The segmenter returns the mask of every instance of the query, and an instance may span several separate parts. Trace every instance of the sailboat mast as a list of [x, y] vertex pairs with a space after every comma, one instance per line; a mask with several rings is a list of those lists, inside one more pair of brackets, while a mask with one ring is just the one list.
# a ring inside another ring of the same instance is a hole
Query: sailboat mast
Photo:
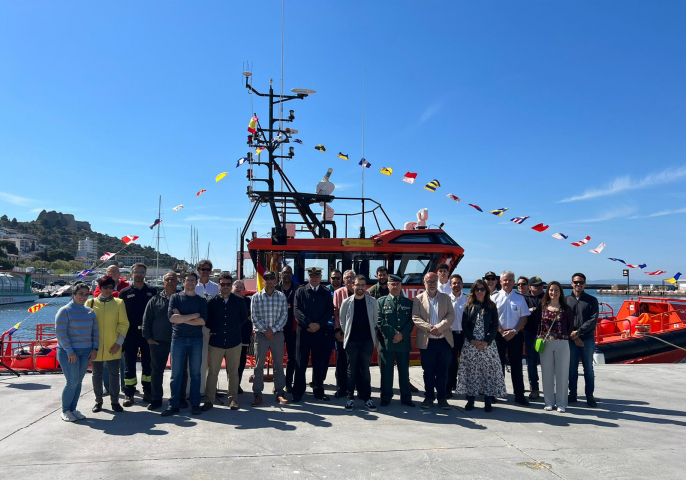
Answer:
[[[157, 226], [156, 259], [156, 270], [155, 275], [157, 276], [159, 273], [159, 262], [160, 240], [160, 235], [161, 221]], [[157, 215], [158, 220], [161, 220], [161, 195], [159, 196], [158, 211], [158, 217]]]

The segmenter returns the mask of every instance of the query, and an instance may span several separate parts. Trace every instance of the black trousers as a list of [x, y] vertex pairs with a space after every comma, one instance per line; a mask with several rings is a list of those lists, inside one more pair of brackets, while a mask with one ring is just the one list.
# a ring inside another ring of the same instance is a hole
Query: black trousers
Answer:
[[137, 371], [136, 367], [139, 349], [140, 350], [142, 370], [142, 375], [141, 382], [144, 393], [150, 393], [151, 389], [151, 364], [150, 349], [146, 339], [142, 335], [139, 329], [132, 334], [127, 336], [123, 345], [123, 355], [125, 367], [125, 374], [124, 376], [125, 388], [124, 392], [126, 396], [133, 396], [135, 392], [137, 383]]
[[291, 329], [292, 330], [284, 331], [284, 339], [286, 347], [287, 359], [285, 384], [288, 389], [292, 389], [293, 385], [293, 381], [297, 363], [297, 352], [296, 348], [297, 332]]
[[305, 392], [307, 383], [306, 380], [306, 373], [311, 353], [312, 359], [312, 380], [314, 384], [313, 391], [315, 398], [322, 398], [324, 393], [323, 384], [323, 368], [324, 362], [321, 357], [325, 354], [324, 337], [324, 333], [321, 329], [314, 333], [309, 332], [298, 326], [296, 342], [297, 346], [297, 362], [294, 379], [293, 394], [293, 399], [300, 399]]
[[[169, 342], [158, 342], [158, 345], [149, 345], [150, 353], [151, 377], [151, 391], [154, 402], [161, 402], [163, 397], [163, 384], [164, 374], [169, 356], [171, 343]], [[181, 398], [185, 399], [188, 377], [187, 369], [184, 369], [182, 378], [181, 391]]]
[[456, 390], [457, 384], [457, 378], [459, 362], [459, 356], [460, 356], [464, 341], [464, 335], [462, 332], [452, 331], [454, 343], [454, 345], [451, 350], [451, 361], [448, 372], [447, 392], [450, 392]]
[[520, 398], [524, 396], [523, 367], [522, 363], [523, 357], [524, 333], [519, 331], [510, 341], [506, 341], [499, 333], [496, 337], [496, 343], [504, 374], [505, 372], [506, 355], [509, 360], [513, 390], [516, 398]]
[[347, 392], [347, 370], [348, 366], [347, 355], [345, 348], [343, 346], [343, 342], [336, 341], [336, 364], [335, 371], [337, 391], [342, 392]]
[[358, 397], [365, 402], [371, 398], [371, 381], [370, 366], [374, 345], [372, 339], [361, 341], [348, 341], [346, 348], [347, 358], [348, 363], [347, 372], [348, 398], [354, 400], [355, 386], [357, 386]]
[[446, 339], [442, 338], [438, 339], [429, 339], [427, 349], [420, 349], [421, 362], [423, 370], [423, 376], [425, 388], [425, 398], [432, 400], [436, 398], [441, 399], [447, 398], [447, 393], [446, 389], [447, 383], [447, 374], [450, 363], [451, 347]]
[[334, 327], [332, 323], [325, 328], [324, 339], [324, 343], [322, 355], [322, 359], [323, 363], [322, 367], [323, 371], [322, 376], [322, 384], [325, 382], [328, 371], [331, 355], [332, 351], [336, 348], [334, 344], [338, 343], [334, 335]]

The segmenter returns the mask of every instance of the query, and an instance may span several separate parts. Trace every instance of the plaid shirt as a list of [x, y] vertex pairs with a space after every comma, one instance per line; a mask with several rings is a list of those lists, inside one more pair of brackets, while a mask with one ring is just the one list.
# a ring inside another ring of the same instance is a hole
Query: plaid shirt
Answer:
[[263, 289], [252, 296], [251, 303], [251, 314], [253, 325], [253, 330], [257, 332], [264, 332], [269, 328], [275, 333], [282, 330], [287, 322], [288, 306], [286, 296], [281, 292], [276, 289], [270, 298]]

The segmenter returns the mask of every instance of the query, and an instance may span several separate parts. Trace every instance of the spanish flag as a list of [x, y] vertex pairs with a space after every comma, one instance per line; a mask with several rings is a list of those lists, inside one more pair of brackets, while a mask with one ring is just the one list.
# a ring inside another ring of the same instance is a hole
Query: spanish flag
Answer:
[[389, 167], [383, 167], [380, 171], [380, 173], [389, 176], [391, 176], [393, 172], [393, 169]]
[[264, 289], [265, 285], [264, 279], [263, 277], [265, 270], [260, 261], [258, 259], [257, 264], [256, 273], [257, 287], [257, 291], [260, 291]]
[[256, 116], [253, 116], [250, 121], [249, 123], [248, 130], [249, 132], [254, 134], [256, 131], [256, 127], [258, 119]]
[[440, 185], [439, 181], [434, 179], [426, 184], [424, 188], [425, 189], [432, 192], [435, 192], [438, 187], [440, 187]]

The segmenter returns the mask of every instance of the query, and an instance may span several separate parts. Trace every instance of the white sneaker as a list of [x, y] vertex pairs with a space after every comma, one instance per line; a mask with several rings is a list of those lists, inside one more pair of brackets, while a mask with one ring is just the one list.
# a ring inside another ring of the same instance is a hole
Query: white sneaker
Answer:
[[82, 420], [86, 419], [86, 416], [81, 413], [80, 411], [76, 410], [75, 410], [71, 412], [73, 416], [77, 420]]
[[561, 413], [565, 413], [566, 412], [566, 408], [562, 407], [558, 407], [557, 410], [557, 412]]
[[62, 420], [66, 422], [73, 422], [77, 420], [75, 416], [69, 411], [65, 412], [62, 412], [61, 417]]
[[551, 411], [553, 410], [553, 406], [546, 405], [544, 408], [545, 411]]
[[348, 399], [345, 405], [345, 409], [348, 411], [352, 411], [353, 409], [354, 403], [354, 399]]
[[371, 411], [376, 411], [377, 409], [377, 407], [376, 407], [371, 399], [364, 403], [365, 407]]

